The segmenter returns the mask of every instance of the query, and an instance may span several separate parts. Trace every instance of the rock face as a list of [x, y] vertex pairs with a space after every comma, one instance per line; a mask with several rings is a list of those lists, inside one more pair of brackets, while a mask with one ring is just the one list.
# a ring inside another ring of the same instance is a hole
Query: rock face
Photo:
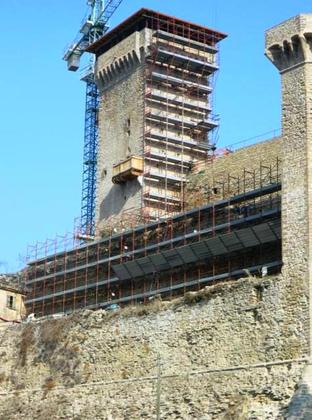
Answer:
[[[257, 279], [251, 278], [212, 286], [197, 292], [188, 293], [183, 299], [167, 302], [154, 301], [148, 306], [129, 307], [116, 312], [84, 311], [65, 318], [19, 325], [0, 330], [0, 419], [43, 419], [49, 416], [54, 419], [155, 419], [158, 411], [161, 419], [280, 419], [286, 416], [289, 402], [292, 413], [302, 409], [302, 404], [295, 401], [295, 387], [299, 384], [306, 365], [305, 355], [306, 341], [304, 323], [299, 310], [295, 314], [289, 302], [284, 280], [280, 277]], [[293, 289], [293, 299], [299, 303], [302, 298]]]

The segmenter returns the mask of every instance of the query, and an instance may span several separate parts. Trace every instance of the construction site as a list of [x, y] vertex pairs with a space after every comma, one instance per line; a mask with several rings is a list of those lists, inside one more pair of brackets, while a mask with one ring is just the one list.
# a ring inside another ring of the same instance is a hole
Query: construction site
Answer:
[[[75, 232], [71, 244], [66, 238], [39, 244], [29, 249], [26, 285], [29, 291], [26, 302], [28, 312], [41, 316], [59, 313], [67, 313], [83, 308], [104, 308], [112, 305], [143, 304], [160, 295], [165, 298], [171, 298], [216, 282], [238, 278], [248, 274], [275, 273], [281, 269], [281, 160], [279, 154], [264, 153], [262, 160], [249, 149], [249, 166], [224, 173], [215, 172], [216, 164], [239, 152], [217, 150], [213, 138], [213, 133], [218, 124], [213, 114], [211, 97], [214, 85], [214, 75], [218, 68], [218, 43], [227, 36], [220, 32], [146, 9], [142, 9], [88, 46], [87, 51], [95, 55], [94, 79], [87, 91], [87, 107], [91, 114], [86, 117], [87, 145], [81, 227]], [[67, 57], [70, 71], [78, 67], [77, 55]], [[62, 241], [66, 249], [59, 251]], [[95, 155], [90, 159], [90, 149]]]
[[299, 14], [267, 30], [265, 34], [265, 55], [280, 73], [282, 92], [282, 129], [251, 141], [219, 147], [217, 143], [218, 118], [214, 114], [213, 96], [217, 71], [221, 70], [219, 56], [226, 33], [145, 8], [139, 10], [115, 27], [109, 28], [109, 20], [122, 1], [87, 0], [88, 13], [76, 39], [66, 51], [64, 57], [69, 71], [78, 71], [85, 56], [90, 61], [81, 78], [86, 84], [86, 98], [81, 215], [71, 233], [28, 246], [27, 263], [20, 274], [0, 278], [0, 419], [120, 419], [281, 420], [310, 419], [312, 415], [312, 189], [312, 14]]
[[[208, 284], [221, 280], [239, 278], [249, 273], [260, 275], [264, 268], [271, 273], [279, 272], [281, 266], [280, 177], [277, 159], [276, 166], [262, 167], [240, 178], [229, 179], [229, 182], [216, 183], [218, 189], [224, 197], [216, 201], [210, 201], [197, 208], [154, 222], [146, 221], [138, 214], [132, 213], [109, 228], [109, 233], [104, 238], [68, 251], [54, 254], [31, 262], [28, 269], [27, 285], [31, 292], [28, 297], [27, 303], [29, 311], [41, 315], [72, 311], [86, 307], [95, 309], [108, 306], [112, 303], [124, 304], [146, 303], [155, 295], [171, 298], [191, 290], [198, 290]], [[234, 188], [238, 194], [232, 196]]]

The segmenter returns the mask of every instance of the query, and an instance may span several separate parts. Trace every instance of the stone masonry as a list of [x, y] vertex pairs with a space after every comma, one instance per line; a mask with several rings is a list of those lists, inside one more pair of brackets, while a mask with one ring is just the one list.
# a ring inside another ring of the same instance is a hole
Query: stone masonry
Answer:
[[[310, 15], [299, 15], [268, 31], [266, 35], [266, 53], [268, 57], [279, 70], [282, 78], [282, 93], [283, 111], [282, 115], [283, 137], [283, 152], [284, 168], [282, 181], [283, 185], [283, 247], [284, 271], [288, 274], [300, 274], [309, 281], [309, 271], [308, 262], [311, 258], [311, 247], [310, 243], [312, 236], [309, 220], [310, 214], [309, 207], [312, 203], [311, 197], [310, 182], [312, 171], [311, 155], [312, 141], [311, 97], [312, 91], [311, 81], [312, 75], [312, 39], [311, 35], [312, 29], [312, 14]], [[297, 234], [302, 237], [299, 242]]]
[[[147, 306], [128, 307], [114, 313], [102, 311], [84, 311], [59, 320], [47, 320], [0, 330], [0, 420], [24, 419], [28, 420], [73, 418], [87, 420], [155, 419], [158, 410], [161, 419], [210, 420], [228, 419], [239, 420], [251, 419], [268, 420], [287, 418], [289, 411], [296, 414], [302, 409], [292, 398], [305, 366], [305, 339], [302, 320], [291, 309], [284, 281], [279, 277], [261, 279], [249, 278], [208, 287], [199, 292], [188, 293], [185, 297], [169, 302], [155, 301]], [[301, 289], [292, 289], [292, 299], [300, 301]], [[299, 386], [299, 392], [304, 393], [305, 388]]]
[[140, 207], [142, 191], [138, 180], [129, 181], [121, 185], [113, 185], [112, 178], [113, 165], [133, 154], [142, 155], [143, 127], [143, 104], [144, 72], [141, 60], [144, 49], [145, 39], [148, 35], [147, 31], [134, 33], [102, 55], [97, 60], [96, 69], [101, 97], [101, 106], [99, 116], [100, 142], [98, 160], [97, 210], [96, 221], [106, 219], [123, 211]]
[[312, 229], [311, 218], [312, 192], [311, 188], [312, 170], [312, 82], [312, 14], [308, 15], [299, 15], [267, 31], [266, 36], [266, 55], [281, 73], [283, 110], [282, 114], [283, 144], [282, 211], [282, 248], [284, 265], [283, 272], [287, 278], [300, 278], [302, 283], [302, 294], [309, 302], [309, 313], [306, 313], [307, 325], [307, 334], [310, 345], [309, 353], [311, 358], [311, 322], [312, 254]]
[[[265, 183], [266, 177], [270, 175], [274, 176], [282, 171], [282, 137], [277, 137], [250, 146], [241, 148], [227, 155], [219, 157], [195, 168], [187, 177], [188, 181], [186, 184], [185, 193], [186, 201], [188, 208], [192, 208], [204, 204], [206, 197], [201, 192], [205, 191], [209, 186], [218, 188], [221, 181], [227, 183], [229, 176], [231, 180], [232, 189], [227, 189], [228, 196], [234, 195], [237, 188], [238, 178], [241, 185], [245, 178], [246, 187], [252, 187], [254, 183], [254, 174], [257, 180], [261, 177]], [[222, 198], [222, 190], [219, 194], [215, 193], [215, 199]], [[260, 172], [262, 166], [262, 174]]]
[[[179, 213], [183, 207], [183, 188], [186, 176], [192, 163], [207, 156], [209, 144], [207, 134], [219, 124], [210, 116], [212, 109], [209, 97], [212, 91], [211, 76], [218, 68], [217, 56], [218, 52], [217, 43], [224, 38], [225, 34], [146, 9], [141, 10], [107, 34], [89, 49], [96, 54], [96, 80], [100, 93], [99, 131], [100, 135], [99, 145], [97, 183], [97, 202], [96, 221], [99, 232], [109, 222], [129, 219], [134, 213], [143, 215], [147, 218], [153, 220], [165, 215]], [[130, 174], [121, 176], [113, 176], [113, 166], [124, 167], [131, 157], [136, 157], [142, 166], [135, 175], [128, 167]]]

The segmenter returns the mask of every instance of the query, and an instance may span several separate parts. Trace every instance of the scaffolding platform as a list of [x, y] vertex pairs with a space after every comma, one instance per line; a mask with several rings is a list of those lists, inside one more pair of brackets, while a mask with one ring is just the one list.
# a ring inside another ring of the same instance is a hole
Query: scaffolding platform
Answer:
[[164, 93], [162, 95], [158, 93], [152, 93], [146, 98], [149, 100], [161, 103], [165, 102], [166, 104], [182, 108], [186, 110], [205, 113], [211, 112], [212, 108], [208, 104], [204, 106], [197, 103], [190, 103], [185, 100], [181, 99], [174, 98], [168, 97], [168, 94]]
[[199, 83], [193, 82], [189, 80], [170, 75], [171, 74], [164, 74], [157, 71], [153, 71], [150, 76], [153, 81], [157, 82], [161, 82], [166, 84], [170, 84], [175, 87], [184, 87], [189, 89], [193, 89], [197, 92], [201, 94], [208, 94], [212, 92], [212, 88], [211, 86]]
[[153, 36], [159, 39], [165, 40], [171, 42], [172, 42], [191, 48], [204, 52], [212, 54], [216, 54], [219, 50], [215, 47], [206, 43], [196, 41], [186, 37], [184, 37], [161, 30], [158, 30], [154, 32]]
[[162, 47], [158, 46], [157, 51], [156, 57], [156, 61], [162, 63], [170, 63], [170, 65], [175, 65], [182, 69], [186, 69], [189, 71], [197, 73], [204, 74], [208, 76], [219, 69], [218, 65], [197, 58], [193, 58], [190, 54], [186, 55], [177, 52], [171, 51]]
[[180, 118], [176, 118], [172, 116], [168, 117], [167, 115], [159, 114], [151, 111], [146, 114], [146, 119], [152, 122], [160, 123], [166, 126], [170, 125], [172, 129], [173, 128], [179, 129], [180, 125], [188, 129], [195, 130], [209, 130], [218, 126], [218, 123], [210, 119], [199, 121], [190, 121], [185, 119], [181, 120]]
[[207, 155], [208, 149], [209, 151], [209, 146], [208, 142], [197, 142], [193, 140], [185, 139], [186, 138], [167, 136], [160, 133], [150, 132], [145, 138], [146, 141], [166, 143], [178, 148], [183, 148], [187, 149], [188, 148], [200, 154]]
[[116, 184], [124, 183], [126, 181], [134, 179], [143, 174], [143, 161], [144, 161], [142, 157], [132, 156], [127, 159], [113, 166], [113, 173], [112, 182]]
[[186, 161], [182, 161], [181, 158], [172, 156], [169, 155], [165, 156], [162, 154], [150, 151], [145, 152], [145, 160], [150, 160], [150, 161], [158, 163], [162, 165], [166, 165], [168, 164], [182, 166], [184, 167], [186, 171], [188, 171], [192, 162], [191, 160]]

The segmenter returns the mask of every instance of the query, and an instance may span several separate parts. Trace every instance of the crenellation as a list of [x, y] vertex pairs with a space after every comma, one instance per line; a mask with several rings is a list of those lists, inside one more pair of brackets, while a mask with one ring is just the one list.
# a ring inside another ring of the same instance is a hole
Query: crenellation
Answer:
[[302, 14], [288, 20], [266, 32], [266, 55], [276, 66], [280, 72], [287, 71], [293, 67], [312, 61], [312, 41], [311, 36], [312, 18], [312, 14]]

